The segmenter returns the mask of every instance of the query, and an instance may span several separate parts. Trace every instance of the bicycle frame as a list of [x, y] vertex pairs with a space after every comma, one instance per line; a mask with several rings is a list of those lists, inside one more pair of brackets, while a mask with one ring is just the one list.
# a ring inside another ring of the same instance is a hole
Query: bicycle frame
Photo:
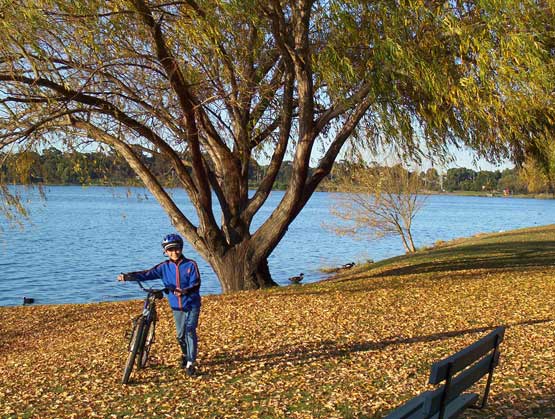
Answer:
[[132, 321], [133, 327], [131, 331], [128, 335], [129, 339], [129, 350], [132, 351], [133, 338], [135, 329], [139, 323], [139, 319], [144, 319], [142, 323], [147, 331], [152, 323], [156, 321], [156, 314], [155, 300], [149, 295], [144, 302], [143, 309], [142, 313], [133, 318]]
[[147, 296], [144, 301], [143, 308], [143, 312], [137, 318], [141, 316], [145, 318], [146, 323], [149, 324], [155, 316], [156, 312], [156, 300], [163, 298], [163, 293], [165, 289], [159, 290], [150, 288], [148, 289], [144, 288], [140, 281], [136, 281], [143, 290], [147, 292]]
[[124, 371], [122, 383], [127, 384], [132, 371], [135, 361], [139, 369], [145, 366], [149, 356], [150, 348], [154, 340], [157, 317], [156, 308], [156, 300], [163, 298], [163, 293], [168, 292], [168, 288], [160, 289], [145, 288], [140, 281], [136, 281], [142, 289], [147, 295], [144, 301], [142, 313], [132, 319], [133, 325], [129, 338], [128, 350], [129, 352]]

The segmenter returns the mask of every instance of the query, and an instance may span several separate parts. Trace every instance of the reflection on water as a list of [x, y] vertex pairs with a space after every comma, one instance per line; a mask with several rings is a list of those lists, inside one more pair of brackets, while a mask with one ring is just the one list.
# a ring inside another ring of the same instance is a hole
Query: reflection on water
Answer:
[[[165, 213], [145, 189], [127, 188], [61, 186], [46, 188], [47, 202], [41, 202], [36, 192], [29, 192], [32, 224], [23, 230], [9, 228], [4, 220], [0, 221], [3, 230], [0, 234], [0, 305], [20, 305], [24, 296], [33, 297], [37, 304], [93, 302], [137, 298], [142, 295], [135, 284], [119, 284], [115, 278], [121, 272], [149, 268], [164, 259], [159, 241], [166, 233], [174, 231]], [[289, 285], [288, 277], [304, 272], [304, 282], [314, 282], [324, 277], [319, 268], [339, 266], [352, 261], [378, 260], [404, 253], [399, 238], [393, 237], [370, 241], [339, 237], [322, 228], [322, 223], [330, 221], [329, 207], [333, 202], [331, 193], [320, 192], [315, 195], [290, 227], [285, 237], [268, 259], [274, 280], [282, 285]], [[417, 246], [430, 245], [437, 241], [473, 235], [479, 232], [491, 232], [554, 223], [555, 200], [512, 199], [451, 196], [429, 196], [426, 206], [414, 221], [414, 236]], [[185, 254], [197, 260], [202, 274], [202, 294], [213, 294], [222, 292], [213, 270], [186, 244]], [[267, 217], [283, 196], [283, 192], [273, 192], [253, 224], [255, 228]], [[184, 213], [196, 222], [195, 212], [182, 190], [173, 190], [173, 196]]]

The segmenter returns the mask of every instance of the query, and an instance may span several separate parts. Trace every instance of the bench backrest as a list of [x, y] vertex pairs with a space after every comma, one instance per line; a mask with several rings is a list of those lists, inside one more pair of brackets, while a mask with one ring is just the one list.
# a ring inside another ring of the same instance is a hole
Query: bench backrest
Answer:
[[498, 345], [502, 342], [504, 335], [505, 327], [498, 327], [490, 333], [457, 353], [433, 364], [431, 370], [429, 381], [430, 384], [437, 384], [447, 379], [448, 371], [450, 366], [452, 375], [462, 370], [486, 354], [490, 352]]
[[388, 414], [385, 419], [417, 419], [453, 417], [470, 405], [474, 405], [480, 396], [474, 393], [461, 394], [487, 374], [488, 378], [481, 407], [484, 407], [487, 400], [493, 372], [499, 361], [499, 345], [504, 338], [505, 327], [499, 327], [479, 340], [455, 354], [433, 364], [431, 368], [429, 383], [435, 385], [446, 382], [433, 391], [427, 391], [412, 399]]
[[429, 380], [429, 384], [438, 384], [445, 381], [443, 385], [427, 394], [424, 409], [425, 417], [430, 417], [437, 413], [442, 417], [446, 405], [486, 375], [489, 375], [482, 404], [484, 407], [489, 391], [493, 370], [499, 363], [499, 351], [498, 347], [504, 337], [505, 327], [498, 327], [486, 336], [455, 354], [433, 364]]

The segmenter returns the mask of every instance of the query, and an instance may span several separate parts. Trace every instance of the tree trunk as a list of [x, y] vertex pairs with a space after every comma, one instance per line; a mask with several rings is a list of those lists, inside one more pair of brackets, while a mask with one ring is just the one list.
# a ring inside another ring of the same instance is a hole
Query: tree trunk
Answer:
[[223, 293], [227, 293], [237, 291], [267, 288], [278, 285], [272, 279], [268, 265], [267, 259], [262, 260], [258, 265], [253, 266], [252, 260], [249, 256], [249, 252], [245, 250], [244, 246], [227, 250], [223, 256], [212, 256], [210, 263], [217, 275], [221, 284]]
[[253, 280], [256, 284], [258, 288], [267, 288], [279, 285], [273, 281], [270, 271], [267, 259], [265, 259], [259, 263], [257, 268], [253, 275], [255, 276]]
[[413, 243], [412, 238], [410, 231], [406, 231], [402, 228], [398, 226], [398, 232], [400, 237], [402, 241], [403, 246], [407, 254], [414, 253], [416, 250]]
[[416, 247], [415, 247], [410, 228], [407, 229], [408, 242], [410, 249], [410, 253], [415, 253], [416, 251]]

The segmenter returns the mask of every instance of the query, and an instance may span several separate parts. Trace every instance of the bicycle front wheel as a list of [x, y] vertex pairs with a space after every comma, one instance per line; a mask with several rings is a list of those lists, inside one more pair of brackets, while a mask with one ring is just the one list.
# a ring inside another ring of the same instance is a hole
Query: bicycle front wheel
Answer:
[[135, 361], [137, 355], [141, 350], [144, 340], [143, 340], [145, 325], [145, 321], [144, 317], [139, 317], [135, 326], [133, 330], [131, 339], [130, 344], [129, 351], [124, 371], [122, 382], [123, 384], [127, 384], [129, 380]]
[[146, 327], [143, 346], [141, 354], [139, 358], [139, 367], [144, 368], [147, 362], [150, 352], [151, 346], [154, 341], [155, 336], [156, 320], [156, 316], [154, 315], [150, 323]]

